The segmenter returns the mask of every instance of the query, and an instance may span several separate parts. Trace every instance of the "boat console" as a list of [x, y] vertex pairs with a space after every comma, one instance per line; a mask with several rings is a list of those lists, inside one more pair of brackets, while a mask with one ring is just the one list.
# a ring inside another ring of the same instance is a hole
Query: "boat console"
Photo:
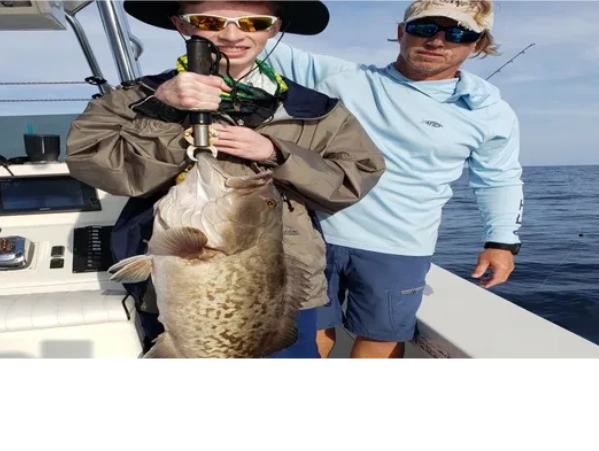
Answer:
[[[58, 157], [60, 151], [59, 134], [64, 139], [64, 123], [58, 123], [58, 117], [37, 117], [33, 122], [37, 131], [46, 129], [41, 134], [25, 133], [19, 116], [7, 116], [3, 129], [0, 168], [0, 357], [34, 357], [136, 358], [142, 355], [141, 332], [133, 302], [121, 284], [112, 283], [106, 270], [113, 262], [110, 244], [111, 230], [127, 199], [113, 196], [82, 183], [70, 176], [67, 166]], [[134, 79], [141, 74], [137, 60], [143, 51], [141, 43], [130, 33], [121, 3], [111, 0], [99, 2], [86, 1], [20, 1], [0, 2], [0, 31], [74, 33], [93, 75], [84, 81], [97, 86], [99, 92], [92, 97], [104, 95], [112, 89], [104, 77], [83, 26], [75, 16], [88, 5], [96, 5], [121, 81]], [[26, 156], [17, 156], [23, 153], [23, 142]]]
[[127, 198], [109, 195], [72, 178], [65, 163], [53, 162], [40, 164], [30, 163], [0, 166], [0, 357], [118, 357], [135, 358], [141, 355], [141, 339], [132, 300], [121, 285], [110, 281], [110, 276], [106, 271], [113, 261], [110, 245], [111, 230]]

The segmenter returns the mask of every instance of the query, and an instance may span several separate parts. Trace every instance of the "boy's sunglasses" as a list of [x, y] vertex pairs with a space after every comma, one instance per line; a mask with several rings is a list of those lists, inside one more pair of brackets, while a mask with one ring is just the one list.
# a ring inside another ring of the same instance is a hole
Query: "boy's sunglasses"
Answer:
[[478, 33], [459, 26], [450, 26], [444, 27], [432, 21], [421, 20], [408, 23], [405, 27], [405, 30], [408, 34], [419, 37], [428, 38], [435, 36], [440, 31], [444, 31], [446, 41], [454, 43], [472, 43], [477, 41], [483, 33]]
[[229, 23], [233, 23], [237, 25], [242, 32], [252, 32], [265, 31], [269, 29], [275, 24], [278, 19], [277, 17], [264, 15], [248, 16], [233, 18], [229, 18], [215, 15], [193, 14], [188, 14], [178, 16], [200, 31], [221, 31], [225, 29]]

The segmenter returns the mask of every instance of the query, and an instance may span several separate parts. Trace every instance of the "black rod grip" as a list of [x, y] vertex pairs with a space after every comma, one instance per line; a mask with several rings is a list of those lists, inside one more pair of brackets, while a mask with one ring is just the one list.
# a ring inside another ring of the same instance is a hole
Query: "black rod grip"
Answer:
[[[210, 45], [210, 41], [195, 35], [186, 41], [188, 64], [188, 71], [203, 75], [211, 75], [212, 63], [212, 57]], [[197, 147], [209, 147], [209, 126], [212, 122], [212, 120], [210, 112], [195, 112], [193, 111], [189, 113], [190, 117], [190, 123], [193, 127], [194, 143]]]

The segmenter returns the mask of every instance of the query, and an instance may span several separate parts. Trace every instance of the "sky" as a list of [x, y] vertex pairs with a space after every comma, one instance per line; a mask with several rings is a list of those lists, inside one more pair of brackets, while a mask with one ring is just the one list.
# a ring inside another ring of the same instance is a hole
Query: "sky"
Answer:
[[[599, 164], [599, 1], [497, 1], [496, 6], [494, 34], [503, 54], [497, 57], [469, 60], [463, 68], [485, 78], [530, 44], [536, 44], [490, 79], [501, 91], [503, 98], [514, 108], [521, 122], [521, 161], [523, 165]], [[409, 3], [401, 1], [326, 1], [331, 13], [329, 28], [319, 35], [308, 37], [285, 35], [281, 41], [316, 53], [331, 54], [352, 61], [384, 65], [396, 60], [399, 45], [386, 39], [396, 37], [396, 27]], [[28, 32], [0, 31], [3, 44], [0, 48], [0, 82], [29, 81], [81, 81], [91, 73], [73, 32], [68, 29], [64, 31], [42, 31]], [[175, 58], [185, 52], [184, 42], [178, 33], [153, 28], [129, 17], [130, 31], [144, 43], [144, 52], [139, 61], [144, 74], [155, 73], [174, 67]], [[96, 5], [92, 4], [81, 11], [77, 16], [84, 27], [105, 76], [111, 84], [118, 84], [119, 80], [98, 13]], [[50, 86], [0, 86], [0, 99], [90, 98], [97, 88], [75, 85], [54, 85]], [[86, 102], [42, 102], [0, 103], [0, 115], [78, 113], [85, 107]]]

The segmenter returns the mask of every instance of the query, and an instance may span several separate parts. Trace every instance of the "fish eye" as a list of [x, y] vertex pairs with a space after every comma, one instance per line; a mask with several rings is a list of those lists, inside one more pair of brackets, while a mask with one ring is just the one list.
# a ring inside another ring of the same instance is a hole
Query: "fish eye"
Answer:
[[270, 199], [266, 201], [267, 206], [272, 208], [276, 206], [276, 202], [274, 200]]

